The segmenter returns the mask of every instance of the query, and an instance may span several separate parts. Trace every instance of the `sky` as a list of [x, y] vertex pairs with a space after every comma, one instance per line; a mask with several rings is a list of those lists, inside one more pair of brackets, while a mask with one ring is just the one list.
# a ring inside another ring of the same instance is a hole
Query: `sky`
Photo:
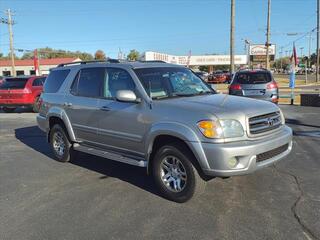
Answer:
[[[177, 55], [187, 55], [190, 50], [192, 55], [211, 54], [229, 54], [230, 22], [230, 0], [73, 0], [0, 0], [0, 17], [6, 18], [5, 10], [10, 8], [14, 13], [13, 19], [17, 23], [13, 26], [14, 38], [14, 48], [30, 50], [47, 46], [55, 49], [76, 50], [94, 53], [97, 49], [101, 49], [110, 57], [117, 57], [119, 49], [126, 54], [133, 48], [140, 52], [149, 51], [154, 51]], [[292, 50], [293, 41], [297, 40], [295, 43], [299, 56], [302, 48], [303, 54], [308, 54], [309, 42], [308, 33], [316, 27], [316, 0], [272, 0], [271, 7], [271, 42], [276, 44], [278, 56], [282, 49], [283, 55], [288, 51]], [[245, 54], [244, 39], [256, 44], [265, 43], [266, 39], [267, 7], [267, 0], [235, 0], [236, 4], [235, 43], [236, 54]], [[9, 49], [8, 25], [0, 24], [0, 52], [7, 54]], [[313, 53], [316, 46], [316, 33], [312, 32], [311, 51]]]

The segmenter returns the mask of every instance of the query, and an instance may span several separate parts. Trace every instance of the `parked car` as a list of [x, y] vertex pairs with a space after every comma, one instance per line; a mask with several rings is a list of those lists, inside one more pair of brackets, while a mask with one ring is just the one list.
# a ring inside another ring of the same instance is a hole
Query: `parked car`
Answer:
[[17, 107], [32, 107], [34, 112], [38, 112], [38, 100], [41, 93], [43, 89], [43, 84], [46, 77], [44, 76], [39, 77], [35, 76], [19, 76], [17, 77], [7, 77], [3, 83], [0, 87], [0, 107], [2, 107], [3, 111], [9, 113], [14, 111]]
[[278, 103], [279, 97], [279, 93], [278, 86], [276, 82], [273, 77], [272, 73], [270, 71], [263, 69], [258, 69], [256, 70], [242, 70], [237, 72], [234, 77], [229, 87], [229, 94], [234, 95], [247, 97], [270, 101], [274, 103]]
[[210, 75], [208, 79], [208, 83], [214, 84], [225, 83], [227, 80], [227, 76], [223, 71], [217, 70], [219, 71], [216, 71]]
[[209, 74], [206, 72], [202, 71], [199, 71], [195, 72], [196, 75], [202, 79], [202, 80], [207, 81], [208, 77]]
[[230, 83], [232, 79], [232, 73], [231, 75], [230, 71], [224, 70], [223, 72], [226, 77], [225, 83]]
[[168, 199], [178, 202], [184, 202], [204, 191], [205, 182], [214, 177], [226, 177], [247, 174], [271, 165], [288, 155], [292, 147], [292, 129], [286, 126], [284, 116], [277, 105], [263, 101], [257, 101], [252, 99], [220, 94], [214, 91], [188, 68], [172, 64], [151, 62], [120, 62], [115, 59], [101, 62], [84, 62], [80, 64], [64, 64], [51, 70], [44, 86], [44, 92], [41, 96], [39, 113], [37, 117], [38, 126], [47, 133], [49, 143], [56, 159], [62, 162], [66, 162], [75, 157], [75, 152], [80, 151], [127, 164], [146, 168], [148, 174], [152, 175], [161, 194]]

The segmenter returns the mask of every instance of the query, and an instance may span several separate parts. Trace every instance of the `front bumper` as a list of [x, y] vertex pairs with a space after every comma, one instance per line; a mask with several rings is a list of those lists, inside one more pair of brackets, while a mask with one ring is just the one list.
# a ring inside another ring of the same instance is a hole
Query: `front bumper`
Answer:
[[[292, 129], [284, 125], [280, 131], [268, 137], [262, 139], [238, 142], [220, 144], [206, 143], [201, 143], [210, 169], [203, 169], [204, 173], [209, 176], [219, 176], [224, 177], [248, 174], [268, 166], [280, 160], [289, 154], [292, 148]], [[281, 146], [287, 146], [281, 153], [273, 155], [269, 153], [279, 148]], [[271, 157], [258, 162], [257, 160], [257, 156], [266, 156], [264, 155], [269, 154]], [[233, 167], [230, 163], [230, 159], [236, 160], [237, 164]]]

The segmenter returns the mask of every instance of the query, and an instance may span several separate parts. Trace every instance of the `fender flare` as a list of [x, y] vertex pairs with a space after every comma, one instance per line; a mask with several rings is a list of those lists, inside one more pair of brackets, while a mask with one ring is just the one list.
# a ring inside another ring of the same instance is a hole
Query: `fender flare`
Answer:
[[49, 121], [51, 117], [56, 117], [60, 119], [61, 119], [65, 126], [67, 130], [70, 140], [74, 142], [76, 141], [76, 138], [70, 121], [66, 113], [63, 109], [57, 107], [53, 107], [48, 111], [47, 116], [48, 121]]
[[151, 154], [154, 142], [157, 136], [166, 135], [178, 138], [186, 143], [191, 151], [192, 151], [197, 161], [202, 169], [208, 169], [209, 165], [206, 156], [202, 147], [201, 142], [194, 130], [187, 126], [181, 123], [175, 122], [160, 122], [162, 123], [157, 123], [152, 126], [146, 136], [145, 144], [145, 148], [146, 158], [148, 162], [149, 167], [149, 163]]

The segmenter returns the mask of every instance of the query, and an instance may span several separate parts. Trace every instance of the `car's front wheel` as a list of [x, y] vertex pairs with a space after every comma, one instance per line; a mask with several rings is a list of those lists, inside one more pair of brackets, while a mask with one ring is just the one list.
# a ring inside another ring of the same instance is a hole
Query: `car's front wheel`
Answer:
[[201, 194], [205, 188], [205, 182], [199, 175], [197, 170], [192, 163], [195, 160], [193, 154], [185, 147], [178, 144], [172, 144], [161, 147], [157, 152], [153, 160], [153, 175], [155, 182], [159, 189], [162, 195], [166, 198], [173, 201], [182, 203], [187, 201], [196, 196]]
[[58, 124], [56, 124], [51, 128], [50, 133], [50, 144], [55, 157], [58, 161], [62, 162], [66, 162], [70, 161], [73, 155], [73, 151], [71, 142], [69, 140], [66, 132], [65, 129]]

